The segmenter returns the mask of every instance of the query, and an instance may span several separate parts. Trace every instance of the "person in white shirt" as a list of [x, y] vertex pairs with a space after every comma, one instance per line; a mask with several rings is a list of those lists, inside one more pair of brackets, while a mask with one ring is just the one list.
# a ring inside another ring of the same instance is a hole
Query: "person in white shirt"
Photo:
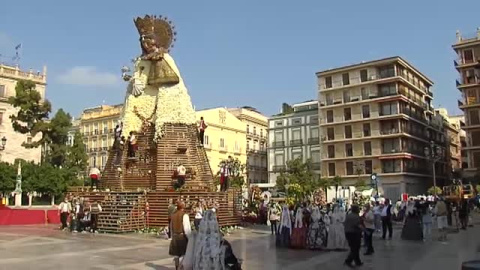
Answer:
[[59, 214], [61, 222], [62, 223], [61, 230], [63, 230], [67, 228], [67, 220], [70, 213], [72, 211], [72, 207], [68, 200], [68, 198], [65, 198], [63, 202], [59, 205]]
[[179, 166], [177, 168], [177, 178], [178, 188], [180, 188], [185, 184], [186, 176], [186, 169], [184, 165], [183, 164], [179, 164]]
[[389, 238], [390, 239], [391, 239], [393, 234], [392, 221], [392, 214], [390, 200], [386, 199], [381, 213], [382, 225], [383, 232], [382, 237], [384, 239], [386, 238], [387, 230], [388, 228]]
[[364, 234], [365, 240], [365, 244], [367, 249], [365, 254], [363, 255], [370, 255], [374, 253], [373, 242], [373, 234], [375, 230], [375, 216], [371, 208], [370, 204], [366, 204], [363, 216], [363, 218], [365, 229]]
[[375, 205], [373, 208], [374, 221], [375, 229], [378, 232], [380, 232], [381, 224], [381, 209], [379, 201], [377, 201], [376, 200]]
[[95, 185], [95, 189], [98, 185], [98, 180], [100, 176], [100, 170], [98, 168], [94, 167], [93, 168], [92, 167], [90, 171], [91, 185], [92, 190], [93, 189]]
[[197, 231], [199, 230], [199, 226], [201, 221], [203, 217], [203, 206], [201, 201], [198, 201], [195, 207], [194, 206], [194, 211], [195, 217], [194, 222], [195, 230]]

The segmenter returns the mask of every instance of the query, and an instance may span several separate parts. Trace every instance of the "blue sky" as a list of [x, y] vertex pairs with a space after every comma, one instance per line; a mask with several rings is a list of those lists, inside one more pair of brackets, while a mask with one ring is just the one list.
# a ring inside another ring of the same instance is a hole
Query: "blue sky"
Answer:
[[0, 54], [10, 56], [15, 54], [14, 45], [23, 43], [21, 68], [41, 70], [43, 65], [48, 66], [48, 79], [47, 96], [56, 109], [63, 108], [77, 117], [84, 108], [104, 104], [123, 103], [125, 85], [120, 79], [120, 68], [140, 53], [137, 31], [132, 21], [133, 17], [147, 13], [165, 15], [172, 19], [178, 31], [178, 38], [172, 53], [186, 83], [196, 108], [250, 105], [269, 115], [279, 112], [282, 101], [291, 103], [316, 98], [316, 71], [396, 55], [402, 56], [434, 81], [434, 105], [447, 107], [450, 113], [459, 113], [456, 100], [460, 94], [455, 88], [456, 71], [453, 66], [455, 55], [451, 48], [457, 29], [466, 35], [474, 35], [478, 25], [479, 0], [450, 1], [444, 0], [367, 1], [280, 1], [222, 1], [218, 0], [200, 1], [89, 1], [31, 1], [23, 0], [4, 3], [0, 11]]

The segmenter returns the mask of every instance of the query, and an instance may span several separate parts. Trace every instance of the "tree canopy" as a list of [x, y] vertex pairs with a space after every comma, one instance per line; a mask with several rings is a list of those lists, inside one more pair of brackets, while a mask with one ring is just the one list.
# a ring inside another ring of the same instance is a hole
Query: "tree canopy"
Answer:
[[48, 138], [48, 143], [47, 159], [52, 165], [59, 166], [64, 166], [66, 160], [68, 149], [69, 148], [67, 144], [68, 138], [68, 133], [72, 125], [71, 120], [71, 116], [67, 113], [65, 113], [63, 109], [59, 109], [55, 115], [49, 123], [49, 127], [47, 132]]
[[16, 95], [8, 98], [8, 102], [15, 108], [19, 110], [16, 115], [11, 115], [10, 118], [12, 121], [12, 126], [15, 131], [24, 134], [29, 134], [34, 137], [41, 132], [42, 136], [38, 141], [33, 141], [30, 143], [22, 143], [27, 148], [35, 148], [44, 144], [47, 139], [47, 133], [49, 126], [47, 119], [51, 110], [51, 103], [47, 100], [43, 101], [40, 93], [35, 89], [36, 85], [34, 82], [27, 80], [19, 80], [16, 85], [15, 89]]
[[217, 173], [216, 177], [216, 181], [219, 182], [220, 173], [220, 169], [224, 166], [228, 167], [229, 175], [229, 183], [231, 187], [242, 188], [245, 183], [245, 175], [246, 165], [241, 163], [241, 162], [238, 158], [232, 159], [234, 158], [230, 157], [229, 158], [221, 161], [218, 166], [219, 170]]

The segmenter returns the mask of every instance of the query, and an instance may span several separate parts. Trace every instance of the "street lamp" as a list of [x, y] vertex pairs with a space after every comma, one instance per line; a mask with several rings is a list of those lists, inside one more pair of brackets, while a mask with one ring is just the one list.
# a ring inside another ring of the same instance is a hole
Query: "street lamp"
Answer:
[[436, 174], [436, 170], [435, 165], [443, 156], [444, 155], [443, 150], [441, 146], [437, 145], [432, 141], [430, 141], [430, 145], [425, 147], [424, 149], [424, 153], [427, 159], [431, 161], [432, 162], [433, 176], [434, 194], [435, 198], [437, 195]]
[[1, 140], [1, 144], [0, 149], [1, 151], [5, 150], [5, 148], [7, 141], [6, 137], [4, 136]]

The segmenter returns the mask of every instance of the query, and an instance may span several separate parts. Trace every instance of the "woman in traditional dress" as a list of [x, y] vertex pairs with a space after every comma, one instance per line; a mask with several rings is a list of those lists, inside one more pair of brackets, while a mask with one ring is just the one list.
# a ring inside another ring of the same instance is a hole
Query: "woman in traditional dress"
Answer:
[[199, 230], [196, 236], [195, 242], [193, 264], [193, 269], [212, 270], [225, 270], [225, 248], [222, 247], [222, 236], [218, 224], [215, 212], [211, 210], [207, 210], [204, 214], [202, 221], [200, 224]]
[[278, 231], [276, 244], [280, 247], [289, 247], [290, 245], [290, 239], [292, 232], [292, 223], [289, 209], [286, 203], [283, 207], [280, 221], [280, 225]]
[[347, 242], [345, 237], [344, 224], [343, 225], [346, 216], [344, 211], [339, 205], [335, 205], [333, 211], [330, 216], [330, 223], [328, 235], [327, 246], [328, 250], [344, 250], [348, 248]]
[[423, 241], [423, 233], [420, 214], [415, 202], [412, 198], [407, 205], [406, 212], [406, 216], [403, 228], [402, 229], [401, 238], [404, 240]]
[[295, 216], [295, 220], [294, 227], [292, 232], [291, 241], [291, 247], [293, 248], [300, 249], [304, 249], [306, 246], [306, 240], [307, 228], [303, 218], [303, 212], [304, 210], [302, 206], [298, 206]]
[[313, 206], [311, 214], [311, 221], [310, 225], [308, 229], [307, 240], [307, 248], [312, 249], [318, 249], [325, 248], [326, 246], [327, 235], [326, 228], [325, 224], [322, 218], [322, 214], [317, 206]]

